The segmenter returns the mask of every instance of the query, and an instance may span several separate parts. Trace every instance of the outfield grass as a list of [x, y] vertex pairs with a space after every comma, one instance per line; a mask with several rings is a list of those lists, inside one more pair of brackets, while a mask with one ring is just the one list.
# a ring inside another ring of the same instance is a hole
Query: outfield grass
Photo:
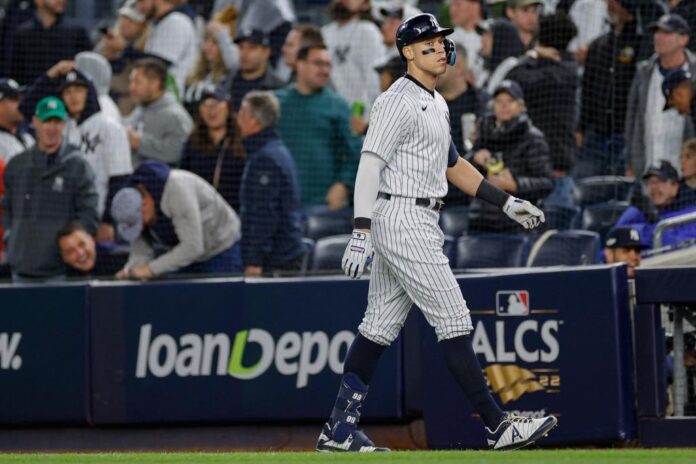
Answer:
[[332, 454], [289, 452], [279, 453], [265, 452], [249, 453], [114, 453], [84, 454], [80, 453], [50, 454], [0, 454], [0, 463], [39, 463], [43, 464], [64, 463], [96, 464], [107, 463], [163, 463], [182, 464], [235, 463], [410, 463], [445, 463], [488, 464], [508, 463], [523, 464], [601, 464], [605, 463], [616, 464], [650, 463], [661, 464], [696, 464], [696, 450], [632, 450], [533, 450], [502, 453], [486, 451], [429, 451], [384, 453], [364, 455], [350, 454]]

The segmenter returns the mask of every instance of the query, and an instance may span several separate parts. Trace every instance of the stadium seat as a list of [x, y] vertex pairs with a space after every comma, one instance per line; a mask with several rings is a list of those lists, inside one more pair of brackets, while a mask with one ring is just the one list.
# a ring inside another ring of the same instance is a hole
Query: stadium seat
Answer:
[[351, 238], [351, 234], [343, 234], [334, 236], [322, 237], [316, 241], [311, 258], [311, 262], [310, 271], [341, 271], [341, 261], [347, 244]]
[[545, 225], [546, 229], [566, 230], [576, 228], [579, 221], [580, 213], [580, 208], [576, 207], [570, 208], [561, 206], [549, 205], [543, 208], [546, 220]]
[[300, 273], [301, 271], [301, 275], [305, 275], [309, 267], [313, 254], [315, 244], [315, 240], [307, 237], [303, 237], [302, 241], [306, 249], [306, 253], [303, 257]]
[[588, 206], [584, 211], [582, 217], [582, 228], [588, 230], [594, 231], [599, 233], [602, 244], [607, 233], [616, 223], [622, 214], [629, 206], [629, 202], [617, 202], [611, 201], [604, 203]]
[[550, 230], [540, 236], [537, 242], [533, 245], [527, 261], [527, 267], [567, 265], [580, 265], [595, 264], [599, 262], [600, 244], [600, 238], [597, 232], [581, 230], [558, 231]]
[[352, 217], [344, 212], [336, 213], [328, 212], [308, 215], [305, 227], [305, 236], [314, 240], [329, 236], [335, 235], [350, 234], [352, 231]]
[[457, 206], [449, 207], [445, 206], [445, 208], [441, 211], [439, 223], [441, 228], [445, 234], [456, 238], [460, 236], [468, 230], [468, 206]]
[[581, 179], [576, 182], [576, 188], [574, 193], [576, 204], [582, 207], [595, 204], [611, 201], [611, 200], [621, 202], [629, 200], [635, 180], [632, 178], [621, 176], [594, 176]]
[[449, 261], [450, 267], [454, 267], [456, 255], [456, 240], [453, 236], [449, 235], [445, 235], [444, 239], [443, 250], [443, 254], [447, 257]]
[[458, 239], [456, 257], [456, 269], [475, 268], [485, 268], [514, 267], [522, 265], [522, 254], [528, 239], [526, 235], [500, 234], [484, 234], [472, 236], [463, 236]]

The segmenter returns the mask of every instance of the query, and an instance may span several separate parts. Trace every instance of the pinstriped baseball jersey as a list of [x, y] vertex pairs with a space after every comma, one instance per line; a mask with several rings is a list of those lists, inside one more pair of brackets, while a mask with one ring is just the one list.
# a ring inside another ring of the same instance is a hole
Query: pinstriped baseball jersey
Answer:
[[443, 97], [437, 92], [431, 92], [408, 75], [399, 79], [384, 93], [377, 99], [371, 111], [368, 132], [362, 148], [362, 152], [371, 152], [381, 157], [387, 164], [380, 177], [380, 191], [403, 197], [428, 198], [440, 198], [446, 195], [448, 188], [445, 174], [448, 164], [448, 152], [451, 142], [448, 106]]

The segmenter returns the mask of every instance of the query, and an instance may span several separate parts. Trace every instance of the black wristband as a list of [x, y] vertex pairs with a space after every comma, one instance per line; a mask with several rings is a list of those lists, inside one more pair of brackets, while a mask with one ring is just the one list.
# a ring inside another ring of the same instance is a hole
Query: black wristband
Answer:
[[510, 195], [502, 190], [494, 186], [485, 179], [483, 179], [476, 192], [476, 197], [497, 206], [501, 208], [504, 206]]
[[371, 227], [371, 220], [370, 218], [360, 217], [356, 217], [353, 221], [353, 228], [356, 229], [368, 229], [368, 231]]

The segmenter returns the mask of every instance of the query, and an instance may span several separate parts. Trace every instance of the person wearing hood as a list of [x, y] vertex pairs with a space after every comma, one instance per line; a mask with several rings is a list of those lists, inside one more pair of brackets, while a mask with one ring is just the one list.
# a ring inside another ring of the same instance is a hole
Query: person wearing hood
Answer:
[[[541, 131], [533, 126], [525, 111], [524, 95], [520, 86], [515, 81], [506, 80], [501, 83], [494, 93], [493, 104], [494, 113], [481, 118], [478, 125], [478, 137], [471, 152], [471, 163], [480, 170], [491, 184], [507, 192], [526, 199], [533, 204], [537, 203], [550, 193], [553, 187], [552, 170], [548, 145]], [[498, 208], [475, 197], [471, 202], [469, 213], [469, 233], [485, 233], [489, 232], [508, 233], [517, 233], [520, 228], [501, 217]]]
[[75, 69], [85, 75], [93, 84], [97, 93], [100, 108], [103, 115], [110, 118], [116, 122], [121, 123], [121, 115], [116, 104], [109, 94], [112, 77], [112, 71], [111, 64], [101, 55], [97, 53], [88, 51], [79, 53], [75, 57]]
[[[243, 271], [240, 248], [241, 224], [238, 216], [221, 195], [206, 181], [193, 173], [171, 168], [161, 161], [146, 161], [135, 170], [131, 178], [131, 184], [135, 186], [122, 189], [115, 195], [111, 211], [120, 235], [131, 243], [129, 259], [124, 268], [116, 274], [117, 278], [147, 279], [169, 273], [186, 274], [239, 273]], [[155, 250], [167, 250], [156, 256]]]
[[75, 69], [75, 61], [66, 60], [57, 63], [38, 79], [26, 93], [19, 106], [27, 119], [36, 101], [48, 95], [58, 96], [62, 99], [70, 116], [66, 128], [66, 138], [71, 144], [79, 147], [81, 152], [92, 168], [95, 176], [95, 186], [99, 196], [98, 205], [98, 212], [104, 223], [100, 228], [97, 238], [99, 242], [113, 241], [113, 232], [108, 215], [103, 214], [108, 211], [109, 193], [113, 194], [132, 171], [131, 155], [124, 127], [102, 113], [94, 85], [85, 75]]
[[39, 101], [32, 116], [32, 122], [36, 132], [37, 142], [34, 147], [13, 157], [7, 166], [4, 174], [5, 188], [3, 224], [6, 228], [4, 238], [7, 245], [7, 256], [15, 282], [25, 283], [61, 280], [65, 279], [65, 269], [56, 240], [57, 232], [68, 222], [74, 220], [80, 222], [89, 233], [95, 234], [100, 220], [97, 209], [98, 197], [94, 184], [94, 173], [79, 148], [68, 143], [62, 136], [69, 116], [61, 99], [49, 95]]
[[566, 52], [569, 43], [577, 34], [577, 28], [565, 13], [560, 12], [540, 18], [537, 43], [508, 74], [506, 78], [517, 82], [524, 92], [526, 110], [530, 119], [543, 133], [549, 146], [554, 173], [554, 191], [545, 199], [545, 204], [570, 208], [574, 207], [573, 191], [575, 183], [569, 175], [574, 162], [576, 147], [575, 133], [577, 114], [577, 92], [579, 84], [577, 65], [572, 55]]

